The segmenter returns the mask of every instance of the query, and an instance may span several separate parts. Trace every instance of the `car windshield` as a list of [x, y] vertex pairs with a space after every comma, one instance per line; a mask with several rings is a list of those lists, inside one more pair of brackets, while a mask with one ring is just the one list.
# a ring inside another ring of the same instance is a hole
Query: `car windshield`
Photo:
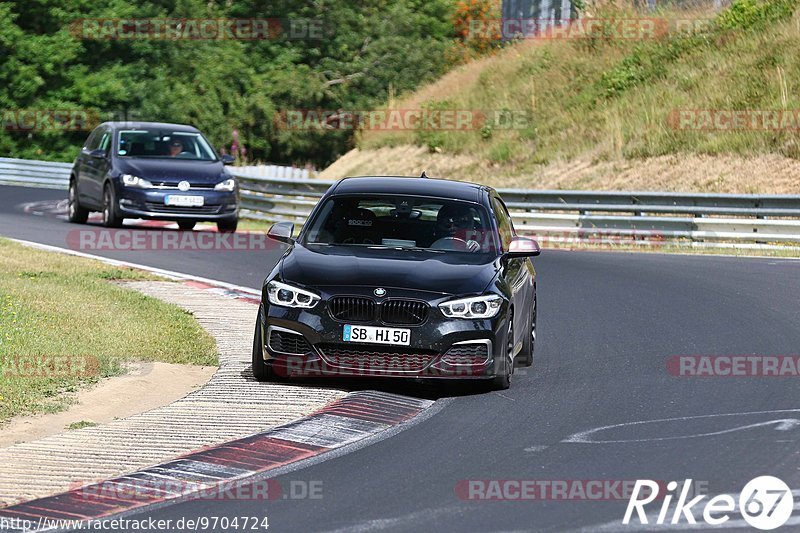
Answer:
[[170, 130], [150, 129], [143, 129], [139, 130], [127, 130], [119, 132], [117, 155], [121, 157], [138, 158], [170, 158], [205, 161], [215, 161], [217, 157], [212, 148], [201, 134], [188, 132], [175, 132]]
[[381, 195], [377, 196], [335, 196], [327, 200], [310, 223], [302, 242], [307, 245], [354, 246], [424, 250], [439, 252], [486, 253], [496, 253], [497, 244], [486, 209], [478, 204], [459, 201], [418, 197]]

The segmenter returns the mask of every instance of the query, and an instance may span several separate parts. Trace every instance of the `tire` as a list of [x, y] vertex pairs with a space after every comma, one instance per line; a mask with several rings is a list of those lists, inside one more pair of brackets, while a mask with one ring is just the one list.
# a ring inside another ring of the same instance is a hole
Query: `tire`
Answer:
[[72, 178], [69, 185], [68, 214], [68, 218], [69, 222], [79, 224], [84, 224], [88, 221], [89, 211], [81, 206], [79, 201], [76, 181]]
[[522, 358], [520, 362], [522, 366], [530, 367], [533, 363], [536, 337], [537, 311], [537, 299], [534, 295], [533, 306], [529, 323], [529, 333], [523, 342], [521, 353]]
[[260, 382], [265, 382], [278, 381], [277, 376], [272, 366], [264, 361], [263, 354], [261, 318], [263, 314], [263, 309], [260, 306], [255, 328], [252, 358], [252, 368], [255, 379]]
[[492, 380], [492, 386], [493, 390], [504, 390], [509, 388], [513, 371], [513, 352], [514, 346], [513, 315], [509, 315], [508, 321], [509, 321], [507, 340], [507, 347], [506, 356], [503, 361], [503, 371]]
[[238, 225], [238, 219], [231, 219], [229, 220], [221, 220], [217, 222], [218, 231], [222, 233], [235, 233], [237, 229]]
[[197, 222], [195, 221], [179, 220], [177, 223], [180, 229], [185, 231], [189, 231], [193, 230], [196, 225]]
[[118, 228], [122, 226], [124, 218], [120, 216], [117, 210], [115, 197], [113, 187], [109, 184], [107, 184], [104, 189], [103, 214], [103, 226], [110, 228]]

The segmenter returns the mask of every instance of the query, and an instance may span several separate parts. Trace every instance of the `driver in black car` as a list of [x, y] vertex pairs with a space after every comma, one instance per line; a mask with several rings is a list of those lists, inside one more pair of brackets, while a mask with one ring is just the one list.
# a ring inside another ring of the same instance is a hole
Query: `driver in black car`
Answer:
[[470, 207], [450, 204], [442, 207], [438, 212], [435, 233], [436, 240], [431, 248], [441, 248], [474, 252], [480, 251], [482, 245], [476, 240], [480, 232], [476, 230], [474, 217]]
[[183, 143], [179, 140], [176, 139], [171, 142], [170, 147], [170, 157], [176, 157], [183, 152]]

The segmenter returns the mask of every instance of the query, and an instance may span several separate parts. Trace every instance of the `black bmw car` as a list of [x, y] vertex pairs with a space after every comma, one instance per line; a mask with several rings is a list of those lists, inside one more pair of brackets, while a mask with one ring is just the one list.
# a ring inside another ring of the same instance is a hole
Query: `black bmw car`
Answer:
[[269, 230], [270, 237], [291, 245], [264, 282], [254, 341], [253, 372], [262, 381], [291, 377], [338, 376], [385, 376], [423, 378], [491, 380], [496, 388], [508, 388], [515, 364], [532, 365], [536, 334], [537, 308], [535, 271], [530, 258], [541, 253], [537, 241], [516, 235], [509, 212], [496, 191], [483, 185], [426, 178], [363, 177], [342, 179], [331, 187], [314, 209], [296, 240], [291, 223], [277, 223]]
[[238, 194], [236, 181], [223, 167], [235, 160], [230, 156], [219, 157], [200, 131], [191, 126], [160, 123], [121, 123], [109, 122], [100, 125], [90, 134], [74, 164], [69, 183], [69, 221], [76, 223], [85, 223], [91, 210], [103, 213], [103, 224], [108, 227], [120, 227], [125, 218], [150, 219], [176, 221], [181, 229], [192, 229], [198, 221], [216, 221], [219, 231], [236, 232], [238, 221]]

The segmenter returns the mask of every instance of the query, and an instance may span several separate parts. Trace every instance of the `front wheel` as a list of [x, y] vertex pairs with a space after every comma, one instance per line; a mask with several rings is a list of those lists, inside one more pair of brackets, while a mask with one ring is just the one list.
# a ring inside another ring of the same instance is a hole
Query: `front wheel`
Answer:
[[81, 206], [79, 201], [76, 180], [71, 180], [69, 185], [68, 206], [68, 219], [70, 223], [84, 224], [88, 221], [89, 211]]
[[534, 297], [529, 327], [529, 333], [524, 340], [521, 353], [522, 357], [521, 362], [522, 365], [528, 367], [533, 364], [535, 346], [537, 331], [536, 327], [537, 323], [537, 300], [535, 296]]
[[503, 361], [503, 369], [493, 380], [492, 384], [494, 390], [504, 390], [510, 387], [511, 376], [513, 371], [514, 349], [513, 315], [509, 315], [508, 322], [507, 348], [506, 352], [506, 356]]
[[121, 227], [124, 219], [119, 214], [117, 210], [115, 197], [112, 185], [106, 185], [104, 190], [103, 217], [103, 226], [110, 228], [117, 228]]

